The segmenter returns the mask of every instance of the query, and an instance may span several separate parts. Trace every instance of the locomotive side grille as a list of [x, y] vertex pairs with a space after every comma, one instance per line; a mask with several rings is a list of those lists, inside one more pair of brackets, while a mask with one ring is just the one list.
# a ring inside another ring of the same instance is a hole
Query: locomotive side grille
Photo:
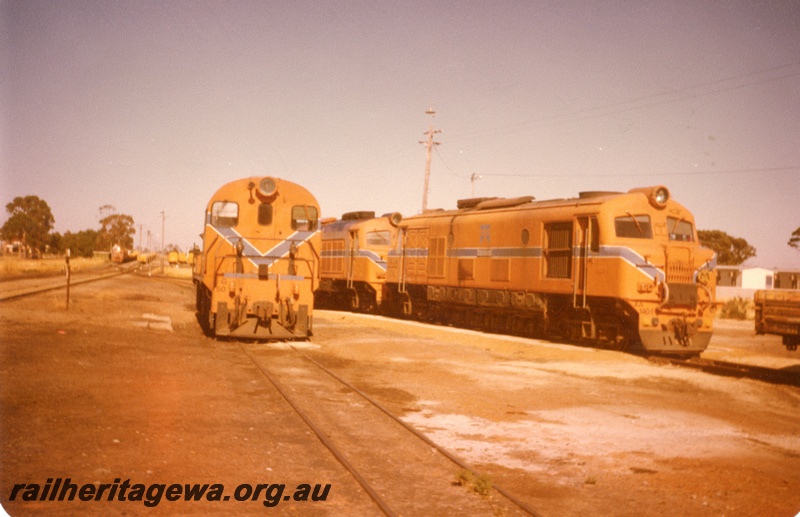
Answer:
[[510, 263], [509, 259], [492, 259], [491, 264], [491, 280], [505, 282], [509, 281]]
[[571, 278], [572, 274], [571, 270], [572, 258], [572, 222], [545, 223], [546, 245], [544, 252], [546, 264], [546, 276], [549, 278]]
[[693, 268], [688, 262], [678, 261], [670, 261], [667, 268], [667, 282], [671, 284], [673, 283], [690, 284], [693, 282]]
[[340, 274], [344, 271], [344, 252], [345, 244], [343, 239], [337, 240], [326, 241], [322, 243], [322, 250], [320, 263], [321, 273]]
[[436, 277], [440, 278], [444, 276], [445, 258], [446, 251], [445, 248], [445, 238], [442, 237], [429, 238], [428, 251], [429, 255], [428, 266], [428, 275], [432, 277]]

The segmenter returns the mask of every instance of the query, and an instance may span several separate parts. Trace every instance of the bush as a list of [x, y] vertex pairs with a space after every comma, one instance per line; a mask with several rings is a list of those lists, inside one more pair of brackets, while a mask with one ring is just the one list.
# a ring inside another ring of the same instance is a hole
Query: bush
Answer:
[[492, 489], [492, 483], [490, 478], [484, 474], [477, 476], [470, 471], [463, 468], [456, 476], [456, 483], [467, 488], [473, 492], [485, 497], [489, 495]]
[[754, 305], [752, 300], [739, 297], [734, 298], [726, 301], [721, 308], [719, 312], [719, 317], [725, 319], [732, 319], [741, 320], [752, 319], [754, 310]]

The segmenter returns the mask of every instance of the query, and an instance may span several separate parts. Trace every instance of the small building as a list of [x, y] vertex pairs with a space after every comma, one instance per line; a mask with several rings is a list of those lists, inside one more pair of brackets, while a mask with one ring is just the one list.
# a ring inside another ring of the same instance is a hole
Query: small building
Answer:
[[800, 270], [780, 270], [775, 272], [774, 277], [774, 289], [785, 289], [800, 290]]
[[3, 244], [0, 248], [0, 253], [4, 255], [15, 255], [20, 254], [23, 249], [22, 241], [15, 240], [13, 241], [0, 241]]
[[752, 298], [755, 291], [763, 289], [800, 289], [800, 270], [773, 270], [756, 267], [750, 267], [718, 265], [715, 270], [717, 275], [717, 299], [723, 301], [737, 297], [744, 298]]
[[733, 266], [717, 266], [715, 270], [717, 275], [717, 287], [735, 287], [740, 286], [741, 280], [741, 268]]
[[749, 268], [743, 268], [739, 266], [717, 266], [717, 283], [718, 287], [739, 287], [745, 289], [773, 289], [774, 271], [762, 268], [755, 267]]

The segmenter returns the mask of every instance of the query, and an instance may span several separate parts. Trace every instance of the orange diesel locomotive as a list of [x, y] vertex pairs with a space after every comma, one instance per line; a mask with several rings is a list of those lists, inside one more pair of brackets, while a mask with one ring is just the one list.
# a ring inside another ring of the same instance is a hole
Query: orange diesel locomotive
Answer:
[[316, 288], [319, 259], [319, 206], [312, 193], [297, 184], [277, 178], [243, 178], [224, 185], [213, 195], [206, 208], [202, 255], [195, 263], [193, 275], [197, 290], [196, 303], [201, 323], [208, 335], [242, 337], [267, 340], [278, 339], [306, 339], [312, 332], [313, 292]]
[[432, 321], [522, 335], [572, 340], [616, 349], [641, 348], [648, 352], [687, 355], [699, 354], [709, 343], [715, 306], [715, 253], [700, 246], [691, 212], [671, 199], [665, 186], [635, 189], [627, 193], [583, 192], [578, 198], [535, 202], [531, 196], [511, 199], [477, 199], [460, 201], [457, 211], [431, 211], [402, 220], [401, 235], [388, 257], [384, 301], [390, 312]]
[[322, 244], [319, 287], [315, 295], [315, 303], [317, 307], [334, 309], [357, 310], [365, 312], [376, 312], [381, 305], [386, 274], [386, 261], [389, 250], [396, 240], [398, 225], [403, 218], [398, 212], [375, 218], [375, 213], [363, 211], [344, 214], [341, 220], [323, 224], [321, 233]]

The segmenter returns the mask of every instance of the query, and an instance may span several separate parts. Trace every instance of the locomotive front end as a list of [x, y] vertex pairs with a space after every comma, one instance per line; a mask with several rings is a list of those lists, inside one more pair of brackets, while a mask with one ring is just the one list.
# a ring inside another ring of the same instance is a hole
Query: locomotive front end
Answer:
[[197, 308], [205, 331], [210, 335], [270, 340], [305, 339], [312, 334], [313, 291], [316, 287], [319, 241], [319, 210], [317, 200], [303, 187], [278, 178], [264, 177], [234, 181], [220, 188], [210, 201], [206, 210], [203, 255], [195, 265], [194, 276], [197, 287]]
[[632, 194], [644, 194], [649, 207], [640, 201], [627, 204], [615, 219], [615, 233], [619, 241], [626, 241], [629, 259], [637, 269], [636, 281], [629, 285], [628, 301], [638, 314], [638, 330], [642, 346], [648, 352], [682, 355], [695, 355], [706, 349], [711, 338], [716, 307], [715, 299], [716, 279], [713, 270], [715, 266], [715, 252], [700, 246], [693, 217], [687, 209], [672, 200], [667, 188], [659, 187], [632, 190]]
[[388, 251], [392, 244], [396, 242], [399, 224], [402, 220], [402, 215], [395, 212], [376, 218], [374, 212], [362, 211], [345, 213], [340, 220], [324, 224], [321, 232], [322, 240], [320, 282], [315, 301], [318, 307], [377, 313], [381, 305], [386, 277]]

